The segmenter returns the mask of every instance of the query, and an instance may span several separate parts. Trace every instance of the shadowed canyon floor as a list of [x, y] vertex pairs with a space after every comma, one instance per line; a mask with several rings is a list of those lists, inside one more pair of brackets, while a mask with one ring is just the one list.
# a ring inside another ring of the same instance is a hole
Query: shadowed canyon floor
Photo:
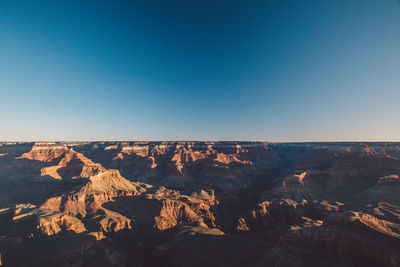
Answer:
[[251, 142], [80, 142], [74, 143], [61, 142], [57, 143], [0, 143], [0, 266], [236, 266], [400, 266], [400, 143], [273, 143]]

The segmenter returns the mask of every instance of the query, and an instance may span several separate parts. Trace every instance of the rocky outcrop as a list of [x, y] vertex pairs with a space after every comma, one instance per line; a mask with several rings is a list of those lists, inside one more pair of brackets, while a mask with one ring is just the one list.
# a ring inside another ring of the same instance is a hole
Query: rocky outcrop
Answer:
[[[61, 214], [61, 219], [63, 215], [84, 218], [91, 216], [93, 221], [96, 221], [99, 229], [97, 230], [106, 231], [118, 231], [131, 228], [131, 221], [124, 216], [115, 212], [105, 209], [101, 204], [112, 201], [117, 197], [137, 196], [146, 191], [145, 188], [149, 186], [131, 182], [122, 177], [117, 170], [105, 170], [102, 172], [89, 178], [85, 186], [75, 193], [61, 197], [49, 198], [40, 208]], [[57, 224], [61, 224], [58, 220]]]
[[47, 236], [56, 234], [62, 231], [71, 231], [78, 234], [81, 233], [86, 232], [87, 230], [81, 220], [75, 217], [67, 215], [60, 213], [55, 213], [57, 214], [43, 215], [40, 216], [37, 228], [41, 234], [47, 235]]
[[195, 162], [199, 160], [203, 160], [214, 154], [216, 152], [210, 147], [209, 147], [204, 151], [194, 151], [191, 147], [191, 146], [186, 147], [182, 145], [178, 145], [175, 150], [174, 155], [171, 160], [171, 161], [175, 162], [175, 165], [178, 171], [181, 172], [186, 164]]
[[240, 163], [246, 165], [250, 165], [253, 163], [250, 161], [245, 161], [239, 160], [237, 155], [235, 154], [230, 154], [218, 153], [216, 158], [215, 161], [220, 163], [227, 164], [236, 163]]
[[72, 148], [61, 154], [62, 158], [56, 166], [45, 167], [41, 169], [41, 176], [45, 176], [47, 175], [52, 177], [55, 179], [61, 180], [64, 178], [74, 179], [83, 178], [88, 178], [97, 174], [104, 171], [106, 169], [100, 165], [102, 164], [94, 163], [89, 159], [85, 157], [82, 153], [77, 153]]
[[219, 204], [215, 198], [213, 190], [207, 192], [203, 190], [195, 192], [189, 196], [181, 194], [179, 192], [161, 187], [153, 194], [147, 194], [145, 199], [151, 200], [155, 200], [160, 204], [157, 206], [161, 208], [156, 212], [159, 214], [154, 217], [154, 226], [156, 229], [163, 230], [171, 228], [181, 223], [204, 222], [211, 226], [215, 227], [215, 217], [213, 211], [214, 207]]
[[400, 254], [396, 248], [400, 243], [398, 231], [398, 225], [393, 224], [376, 218], [370, 215], [356, 212], [331, 214], [323, 224], [313, 224], [303, 227], [295, 228], [286, 235], [281, 238], [277, 246], [271, 250], [271, 259], [276, 266], [285, 266], [290, 265], [294, 266], [327, 265], [331, 265], [330, 259], [340, 254], [340, 258], [335, 259], [335, 263], [347, 266], [354, 265], [368, 265], [391, 266], [398, 266], [400, 259]]
[[284, 199], [280, 201], [271, 202], [267, 201], [258, 204], [257, 208], [253, 210], [243, 218], [238, 218], [236, 229], [240, 232], [246, 232], [250, 231], [254, 233], [259, 234], [264, 232], [269, 229], [273, 228], [277, 225], [293, 225], [298, 223], [302, 221], [302, 215], [305, 211], [301, 210], [305, 208], [306, 203], [298, 203], [289, 199]]
[[355, 202], [366, 205], [376, 203], [381, 203], [381, 202], [394, 204], [396, 205], [400, 205], [400, 180], [398, 174], [394, 174], [380, 177], [374, 187], [361, 193], [357, 195], [353, 198]]
[[36, 160], [46, 162], [50, 162], [58, 158], [62, 155], [67, 151], [68, 151], [68, 147], [64, 144], [52, 143], [44, 143], [38, 142], [40, 143], [35, 143], [30, 151], [23, 154], [19, 157], [16, 159], [23, 159], [23, 158], [32, 160]]

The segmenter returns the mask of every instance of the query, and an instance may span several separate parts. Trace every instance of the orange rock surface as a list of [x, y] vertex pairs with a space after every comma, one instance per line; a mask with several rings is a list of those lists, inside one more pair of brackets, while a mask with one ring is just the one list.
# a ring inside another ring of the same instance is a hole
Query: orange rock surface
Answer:
[[82, 142], [66, 143], [39, 142], [35, 143], [0, 143], [0, 261], [5, 266], [277, 266], [400, 266], [400, 143], [281, 143], [247, 142]]

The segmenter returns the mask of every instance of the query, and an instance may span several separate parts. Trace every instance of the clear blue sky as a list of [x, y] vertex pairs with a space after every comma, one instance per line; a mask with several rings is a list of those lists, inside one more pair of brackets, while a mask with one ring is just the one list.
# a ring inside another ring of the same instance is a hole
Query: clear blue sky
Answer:
[[220, 0], [143, 1], [12, 1], [0, 1], [0, 140], [261, 140], [265, 141], [400, 140], [400, 2], [396, 0], [340, 0], [250, 1]]

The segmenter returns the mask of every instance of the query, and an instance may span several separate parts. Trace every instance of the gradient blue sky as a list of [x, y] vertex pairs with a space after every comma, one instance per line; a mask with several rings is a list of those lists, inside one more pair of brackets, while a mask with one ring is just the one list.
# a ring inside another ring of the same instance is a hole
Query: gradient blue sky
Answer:
[[400, 140], [400, 2], [396, 0], [239, 1], [231, 0], [130, 1], [15, 1], [0, 1], [0, 140], [246, 140], [283, 141]]

